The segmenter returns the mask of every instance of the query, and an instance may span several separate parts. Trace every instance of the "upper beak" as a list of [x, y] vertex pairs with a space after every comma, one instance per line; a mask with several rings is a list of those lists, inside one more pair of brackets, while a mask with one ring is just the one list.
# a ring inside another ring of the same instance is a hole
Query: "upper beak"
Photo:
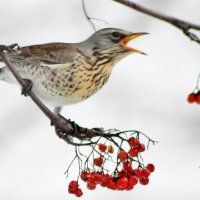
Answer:
[[143, 35], [145, 35], [149, 33], [141, 32], [139, 33], [135, 33], [131, 35], [127, 36], [120, 41], [120, 44], [129, 51], [139, 53], [146, 55], [145, 53], [139, 50], [135, 49], [131, 47], [128, 47], [127, 44], [130, 40], [134, 39]]

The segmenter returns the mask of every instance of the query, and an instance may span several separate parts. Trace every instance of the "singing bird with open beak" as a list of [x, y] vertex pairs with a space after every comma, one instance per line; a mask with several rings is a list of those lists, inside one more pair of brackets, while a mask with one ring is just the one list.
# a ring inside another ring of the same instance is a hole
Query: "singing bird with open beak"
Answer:
[[[119, 29], [113, 28], [105, 28], [107, 29], [102, 29], [96, 32], [90, 37], [83, 42], [75, 43], [51, 43], [27, 46], [19, 48], [16, 53], [8, 52], [6, 54], [10, 62], [14, 65], [16, 69], [23, 78], [32, 81], [32, 89], [40, 99], [54, 106], [54, 112], [58, 114], [64, 105], [74, 104], [83, 101], [98, 91], [108, 80], [111, 74], [114, 65], [122, 59], [132, 53], [144, 53], [136, 49], [126, 46], [129, 41], [145, 34], [144, 32], [134, 33]], [[16, 82], [13, 76], [6, 66], [0, 69], [0, 79], [9, 82]]]

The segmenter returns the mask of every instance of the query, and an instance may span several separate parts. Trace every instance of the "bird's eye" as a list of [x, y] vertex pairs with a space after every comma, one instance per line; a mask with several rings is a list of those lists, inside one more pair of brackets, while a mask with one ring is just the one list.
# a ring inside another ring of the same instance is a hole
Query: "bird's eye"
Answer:
[[113, 38], [116, 39], [120, 39], [121, 38], [121, 34], [118, 32], [113, 32], [112, 35]]

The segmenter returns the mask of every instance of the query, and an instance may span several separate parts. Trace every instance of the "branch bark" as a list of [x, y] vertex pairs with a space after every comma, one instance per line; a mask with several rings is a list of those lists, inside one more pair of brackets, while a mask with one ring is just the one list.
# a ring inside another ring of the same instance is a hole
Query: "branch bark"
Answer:
[[111, 0], [114, 1], [129, 7], [140, 12], [156, 18], [166, 22], [178, 28], [183, 31], [183, 33], [193, 41], [194, 41], [200, 44], [200, 40], [194, 33], [190, 32], [191, 29], [200, 31], [200, 25], [196, 24], [180, 19], [164, 14], [151, 9], [145, 7], [139, 4], [134, 2], [131, 0]]

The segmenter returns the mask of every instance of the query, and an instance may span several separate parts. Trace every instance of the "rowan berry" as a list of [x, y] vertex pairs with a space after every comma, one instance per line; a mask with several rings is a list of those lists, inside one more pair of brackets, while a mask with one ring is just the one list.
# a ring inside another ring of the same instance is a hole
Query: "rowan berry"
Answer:
[[94, 161], [94, 165], [99, 166], [101, 166], [103, 162], [103, 158], [101, 157], [97, 157], [99, 158], [95, 158]]
[[128, 181], [129, 186], [135, 186], [138, 182], [138, 178], [135, 176], [131, 176]]
[[103, 174], [102, 176], [100, 185], [103, 187], [106, 187], [107, 185], [108, 180], [112, 178], [109, 174]]
[[130, 137], [132, 138], [129, 138], [128, 142], [131, 146], [135, 147], [139, 147], [140, 143], [139, 140], [134, 137]]
[[154, 165], [150, 163], [150, 165], [149, 163], [146, 167], [150, 172], [154, 172], [155, 168], [155, 166]]
[[196, 103], [199, 104], [200, 104], [200, 93], [199, 91], [196, 95]]
[[79, 187], [78, 189], [75, 193], [76, 196], [79, 197], [83, 195], [83, 193], [81, 189]]
[[142, 143], [140, 143], [139, 148], [139, 152], [144, 152], [145, 150], [145, 145]]
[[103, 152], [105, 152], [107, 148], [108, 147], [104, 144], [99, 144], [98, 146], [100, 151]]
[[108, 146], [108, 151], [109, 153], [113, 153], [114, 151], [114, 150], [113, 146]]
[[124, 162], [123, 163], [123, 169], [126, 170], [132, 170], [132, 162], [130, 161], [126, 161]]
[[196, 102], [197, 98], [197, 95], [194, 93], [190, 93], [187, 98], [187, 99], [189, 103], [193, 103]]
[[138, 148], [131, 148], [128, 152], [128, 153], [131, 157], [135, 157], [138, 156], [139, 150]]
[[118, 179], [116, 183], [117, 184], [117, 188], [121, 190], [121, 189], [125, 189], [128, 185], [128, 178], [126, 177], [122, 177]]
[[146, 185], [150, 182], [149, 181], [148, 177], [143, 177], [139, 179], [141, 185]]
[[68, 186], [68, 192], [72, 194], [76, 194], [74, 193], [78, 190], [78, 186], [79, 186], [77, 181], [71, 181]]
[[127, 160], [128, 156], [126, 152], [122, 150], [122, 152], [121, 150], [118, 154], [118, 158], [122, 161], [123, 161]]
[[96, 187], [95, 179], [93, 177], [89, 177], [87, 183], [87, 188], [91, 190], [94, 190]]
[[86, 171], [82, 171], [80, 175], [81, 178], [85, 183], [88, 179], [89, 173]]
[[151, 173], [150, 170], [146, 169], [142, 169], [141, 172], [141, 176], [144, 177], [148, 177], [150, 174]]
[[137, 168], [139, 169], [134, 169], [133, 172], [139, 179], [142, 177], [141, 173], [141, 169]]
[[107, 182], [107, 188], [114, 190], [118, 189], [117, 188], [117, 185], [115, 181], [111, 179], [110, 178]]

